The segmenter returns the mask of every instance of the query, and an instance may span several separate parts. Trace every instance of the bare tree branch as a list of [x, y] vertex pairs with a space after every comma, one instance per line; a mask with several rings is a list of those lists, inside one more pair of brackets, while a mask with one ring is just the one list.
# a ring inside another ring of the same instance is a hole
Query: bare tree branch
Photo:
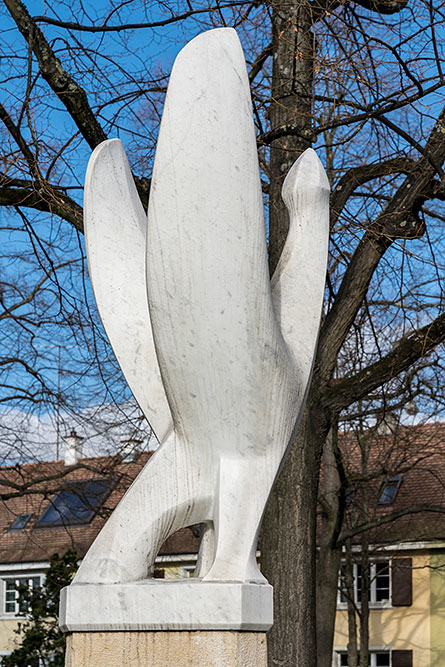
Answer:
[[75, 81], [64, 68], [60, 60], [56, 57], [47, 40], [32, 18], [21, 0], [4, 0], [7, 7], [19, 30], [31, 48], [38, 61], [41, 74], [66, 108], [85, 139], [92, 149], [107, 138], [89, 104], [86, 93]]
[[333, 410], [338, 411], [365, 397], [377, 388], [408, 368], [422, 358], [426, 356], [440, 344], [445, 341], [445, 314], [441, 314], [431, 323], [402, 338], [388, 354], [380, 360], [364, 369], [354, 376], [332, 381], [330, 386], [325, 395], [326, 402]]
[[417, 162], [409, 158], [399, 157], [381, 161], [377, 163], [353, 167], [344, 174], [333, 191], [331, 197], [331, 225], [334, 225], [338, 219], [346, 203], [356, 189], [358, 187], [379, 177], [396, 173], [413, 173]]
[[73, 200], [67, 195], [53, 188], [46, 183], [36, 190], [30, 182], [29, 188], [17, 188], [0, 186], [0, 206], [23, 206], [37, 210], [57, 215], [69, 222], [78, 230], [83, 232], [83, 215], [82, 208]]
[[36, 23], [45, 23], [69, 30], [93, 33], [120, 32], [127, 30], [134, 30], [161, 27], [182, 21], [195, 15], [213, 13], [216, 9], [220, 10], [230, 8], [255, 4], [250, 0], [235, 0], [227, 3], [218, 4], [214, 7], [208, 7], [192, 9], [181, 14], [159, 21], [140, 23], [129, 23], [111, 26], [107, 25], [93, 26], [95, 25], [85, 25], [68, 21], [62, 21], [46, 16], [34, 16], [33, 19]]
[[445, 506], [423, 503], [425, 504], [418, 504], [386, 514], [376, 519], [344, 530], [340, 535], [338, 540], [338, 544], [341, 545], [348, 539], [371, 530], [395, 521], [400, 518], [405, 516], [423, 512], [445, 514]]
[[[392, 199], [374, 222], [370, 226], [359, 243], [346, 270], [332, 307], [325, 319], [321, 330], [319, 344], [319, 369], [326, 378], [330, 377], [335, 366], [338, 353], [363, 302], [375, 270], [386, 251], [396, 238], [415, 238], [423, 233], [423, 224], [414, 213], [418, 202], [434, 177], [434, 169], [431, 164], [431, 160], [422, 157], [417, 164], [416, 169], [409, 174]], [[442, 164], [445, 158], [445, 143], [442, 138], [442, 129], [445, 118], [445, 110], [442, 111], [432, 130], [424, 151], [430, 154], [435, 162]]]

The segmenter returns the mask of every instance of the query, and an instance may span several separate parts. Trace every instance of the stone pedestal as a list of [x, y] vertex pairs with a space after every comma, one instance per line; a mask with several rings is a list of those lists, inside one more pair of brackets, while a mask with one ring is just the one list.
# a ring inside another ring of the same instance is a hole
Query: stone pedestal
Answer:
[[266, 636], [264, 632], [210, 631], [171, 632], [159, 631], [157, 632], [81, 632], [69, 634], [67, 638], [67, 650], [66, 667], [220, 667], [267, 667], [267, 657]]
[[61, 629], [68, 633], [66, 667], [152, 666], [157, 667], [267, 667], [266, 632], [272, 625], [273, 617], [272, 587], [268, 584], [225, 582], [204, 582], [197, 580], [158, 580], [150, 579], [139, 582], [122, 584], [72, 584], [61, 592], [60, 621]]

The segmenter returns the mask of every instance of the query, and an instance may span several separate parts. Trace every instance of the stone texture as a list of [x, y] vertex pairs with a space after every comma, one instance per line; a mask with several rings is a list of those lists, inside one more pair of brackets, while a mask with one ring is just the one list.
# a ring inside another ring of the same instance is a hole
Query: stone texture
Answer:
[[200, 34], [179, 53], [171, 74], [156, 151], [146, 226], [122, 146], [118, 140], [104, 142], [94, 152], [88, 168], [85, 191], [85, 222], [89, 265], [99, 310], [119, 362], [148, 420], [164, 438], [160, 447], [120, 503], [87, 554], [73, 583], [120, 583], [143, 580], [148, 576], [161, 545], [176, 530], [195, 523], [206, 523], [208, 527], [196, 573], [204, 581], [265, 582], [256, 565], [256, 544], [264, 507], [301, 412], [311, 370], [321, 312], [327, 255], [329, 186], [324, 170], [314, 151], [308, 149], [291, 170], [284, 183], [283, 194], [290, 217], [289, 236], [271, 282], [269, 278], [262, 194], [248, 77], [242, 49], [234, 29], [219, 29]]
[[196, 631], [194, 632], [116, 632], [76, 633], [67, 637], [67, 652], [66, 667], [174, 667], [267, 667], [266, 633], [218, 632], [210, 632]]
[[267, 631], [273, 624], [273, 600], [272, 587], [268, 584], [217, 582], [202, 583], [197, 580], [170, 580], [151, 579], [135, 583], [113, 584], [80, 584], [62, 589], [59, 618], [61, 630], [70, 632], [107, 630], [114, 631], [137, 630], [191, 630], [196, 629], [217, 630]]
[[[283, 196], [290, 218], [288, 238], [271, 281], [269, 276], [263, 204], [250, 90], [243, 52], [234, 29], [217, 29], [198, 36], [180, 52], [171, 74], [158, 140], [146, 223], [122, 145], [117, 139], [105, 142], [94, 151], [88, 167], [85, 189], [85, 221], [88, 261], [99, 312], [124, 375], [161, 444], [119, 504], [86, 555], [72, 584], [62, 595], [61, 625], [69, 633], [68, 666], [126, 665], [260, 667], [267, 665], [264, 630], [272, 624], [272, 591], [257, 567], [256, 546], [264, 506], [299, 421], [311, 372], [323, 299], [329, 228], [329, 186], [324, 169], [313, 150], [306, 151], [293, 166], [283, 184]], [[161, 544], [174, 532], [197, 522], [206, 526], [193, 583], [148, 580]]]

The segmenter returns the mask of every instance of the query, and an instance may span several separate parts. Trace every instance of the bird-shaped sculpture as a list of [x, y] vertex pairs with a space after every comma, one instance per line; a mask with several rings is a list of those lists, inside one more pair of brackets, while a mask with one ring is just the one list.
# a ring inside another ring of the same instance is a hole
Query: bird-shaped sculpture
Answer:
[[138, 581], [150, 577], [161, 544], [178, 529], [198, 523], [206, 525], [196, 576], [202, 581], [266, 582], [256, 564], [256, 544], [265, 504], [297, 426], [311, 373], [323, 300], [327, 256], [329, 185], [323, 168], [313, 149], [303, 153], [288, 173], [281, 192], [290, 216], [288, 236], [274, 276], [269, 278], [263, 203], [249, 84], [242, 48], [234, 29], [209, 30], [192, 40], [178, 55], [171, 74], [158, 139], [151, 186], [147, 222], [121, 142], [115, 138], [98, 146], [90, 159], [85, 184], [85, 224], [88, 264], [97, 305], [107, 334], [129, 386], [161, 444], [114, 511], [84, 559], [73, 583], [112, 583]]

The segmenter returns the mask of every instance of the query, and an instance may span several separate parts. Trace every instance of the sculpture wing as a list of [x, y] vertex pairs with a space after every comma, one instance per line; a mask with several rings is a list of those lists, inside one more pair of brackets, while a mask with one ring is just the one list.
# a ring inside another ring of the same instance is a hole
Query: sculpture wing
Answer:
[[264, 411], [273, 403], [280, 404], [281, 397], [272, 393], [290, 391], [278, 370], [289, 365], [272, 309], [267, 261], [263, 206], [249, 84], [243, 53], [235, 30], [224, 28], [203, 33], [189, 43], [177, 57], [170, 79], [157, 145], [148, 213], [147, 271], [149, 303], [157, 352], [165, 387], [174, 416], [192, 440], [205, 436], [216, 447], [219, 438], [224, 451], [236, 446], [237, 439], [249, 437], [254, 441], [266, 438], [260, 414], [268, 421]]
[[105, 329], [123, 373], [137, 401], [158, 439], [162, 441], [171, 428], [172, 423], [170, 410], [161, 380], [153, 339], [146, 293], [145, 272], [146, 217], [136, 189], [121, 140], [114, 139], [102, 143], [94, 151], [89, 162], [85, 181], [84, 212], [86, 244], [89, 270], [97, 306]]
[[314, 150], [308, 148], [292, 166], [283, 184], [282, 195], [289, 214], [289, 232], [278, 264], [271, 280], [272, 298], [276, 316], [280, 324], [283, 336], [302, 374], [302, 385], [305, 389], [310, 376], [316, 345], [322, 307], [327, 261], [329, 234], [329, 184], [324, 168]]

